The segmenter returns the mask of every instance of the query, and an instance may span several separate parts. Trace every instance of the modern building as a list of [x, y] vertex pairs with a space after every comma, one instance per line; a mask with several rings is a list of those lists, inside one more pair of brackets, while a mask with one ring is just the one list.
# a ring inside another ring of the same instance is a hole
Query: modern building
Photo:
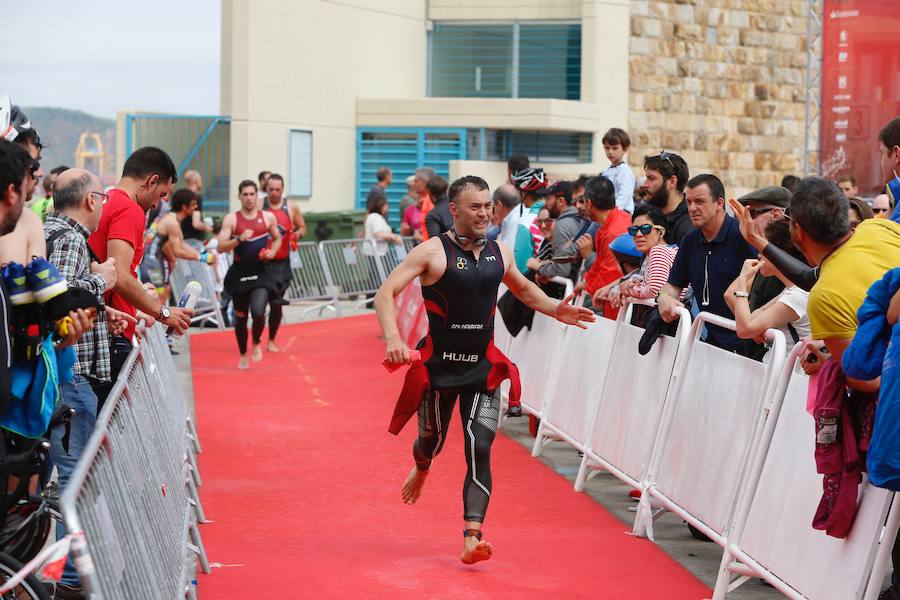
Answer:
[[599, 138], [610, 126], [626, 127], [634, 140], [628, 161], [638, 171], [644, 156], [665, 149], [683, 154], [694, 173], [708, 171], [720, 174], [732, 193], [777, 182], [788, 172], [801, 173], [805, 131], [808, 0], [763, 1], [759, 0], [528, 0], [351, 0], [343, 1], [222, 0], [222, 118], [229, 119], [229, 175], [232, 183], [269, 169], [285, 175], [289, 193], [311, 211], [360, 208], [380, 165], [393, 168], [394, 182], [388, 193], [395, 209], [404, 190], [404, 178], [418, 166], [429, 166], [448, 178], [470, 173], [484, 176], [493, 187], [506, 179], [505, 157], [523, 152], [556, 177], [598, 172], [607, 165]]

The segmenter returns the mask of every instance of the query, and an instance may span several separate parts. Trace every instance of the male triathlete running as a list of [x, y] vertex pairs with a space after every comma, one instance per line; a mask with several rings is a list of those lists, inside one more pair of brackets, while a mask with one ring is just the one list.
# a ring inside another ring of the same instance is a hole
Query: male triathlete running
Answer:
[[[234, 261], [225, 278], [224, 287], [232, 296], [235, 316], [235, 334], [240, 354], [239, 369], [249, 369], [247, 354], [247, 333], [248, 309], [253, 318], [252, 329], [253, 361], [257, 362], [262, 359], [262, 350], [259, 346], [265, 324], [266, 305], [276, 288], [265, 261], [269, 261], [277, 254], [282, 241], [275, 218], [271, 213], [259, 209], [256, 183], [251, 180], [244, 180], [239, 184], [240, 210], [225, 217], [218, 238], [218, 250], [223, 253], [234, 249]], [[267, 247], [271, 238], [271, 247]]]
[[282, 319], [284, 305], [288, 304], [284, 296], [293, 278], [289, 255], [290, 251], [296, 248], [296, 242], [306, 234], [306, 225], [299, 207], [284, 197], [284, 180], [280, 174], [274, 173], [269, 176], [266, 185], [267, 196], [264, 202], [264, 209], [274, 216], [283, 239], [281, 246], [268, 265], [276, 287], [276, 293], [270, 300], [268, 327], [268, 343], [267, 348], [269, 352], [278, 352], [279, 349], [275, 343], [275, 338]]
[[459, 398], [468, 472], [463, 487], [464, 519], [464, 546], [460, 559], [468, 564], [491, 558], [494, 548], [482, 538], [481, 530], [491, 491], [490, 451], [500, 416], [499, 384], [505, 379], [511, 379], [511, 402], [519, 400], [518, 369], [493, 345], [493, 327], [498, 287], [501, 281], [526, 305], [568, 324], [585, 327], [582, 322], [595, 320], [590, 310], [570, 305], [571, 296], [562, 302], [550, 298], [518, 271], [510, 248], [485, 238], [492, 214], [492, 199], [486, 182], [479, 177], [469, 176], [456, 180], [449, 188], [450, 208], [454, 223], [452, 230], [418, 245], [391, 274], [376, 295], [375, 306], [386, 341], [388, 362], [396, 365], [411, 362], [410, 351], [399, 335], [393, 302], [395, 297], [416, 277], [420, 277], [429, 323], [429, 332], [419, 345], [422, 357], [410, 368], [389, 429], [395, 435], [417, 411], [419, 434], [413, 446], [414, 466], [402, 487], [402, 498], [408, 505], [417, 502], [432, 462], [445, 441], [454, 403]]

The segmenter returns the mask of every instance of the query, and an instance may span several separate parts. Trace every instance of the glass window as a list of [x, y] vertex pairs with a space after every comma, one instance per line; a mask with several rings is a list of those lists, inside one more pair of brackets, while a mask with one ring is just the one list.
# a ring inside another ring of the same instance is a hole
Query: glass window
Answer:
[[431, 68], [432, 96], [469, 97], [510, 97], [512, 92], [512, 71], [513, 25], [436, 25], [432, 33], [431, 50]]
[[575, 100], [580, 99], [581, 45], [581, 26], [574, 24], [566, 25], [522, 24], [519, 29], [519, 75], [518, 96], [524, 98], [557, 98]]
[[525, 154], [533, 161], [557, 163], [591, 163], [592, 145], [592, 134], [588, 132], [552, 132], [509, 130], [483, 130], [469, 130], [468, 136], [470, 157], [480, 157], [484, 160], [504, 160], [512, 154]]
[[288, 197], [310, 197], [312, 190], [312, 131], [290, 130], [289, 154]]
[[556, 98], [576, 100], [580, 98], [581, 36], [581, 24], [563, 23], [453, 24], [436, 23], [430, 36], [429, 95], [433, 97], [455, 97]]

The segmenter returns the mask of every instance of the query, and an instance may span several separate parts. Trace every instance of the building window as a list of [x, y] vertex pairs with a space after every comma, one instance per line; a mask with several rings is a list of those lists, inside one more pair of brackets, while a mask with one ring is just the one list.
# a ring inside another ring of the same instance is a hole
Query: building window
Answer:
[[288, 196], [307, 198], [312, 195], [312, 132], [304, 130], [290, 130], [289, 153]]
[[573, 23], [448, 24], [436, 23], [430, 36], [429, 95], [433, 97], [479, 97], [580, 99], [581, 65], [581, 25]]
[[471, 159], [492, 160], [505, 160], [512, 154], [525, 154], [533, 161], [549, 163], [590, 163], [592, 155], [592, 134], [588, 132], [548, 132], [513, 130], [469, 129], [467, 136], [468, 155]]

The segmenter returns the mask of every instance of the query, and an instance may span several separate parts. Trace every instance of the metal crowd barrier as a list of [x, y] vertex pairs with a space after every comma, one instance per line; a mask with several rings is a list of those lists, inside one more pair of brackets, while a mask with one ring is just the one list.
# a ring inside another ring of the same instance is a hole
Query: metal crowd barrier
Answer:
[[194, 309], [194, 315], [192, 319], [192, 324], [208, 321], [215, 323], [219, 330], [224, 330], [224, 322], [221, 312], [220, 304], [216, 295], [216, 277], [213, 266], [194, 260], [180, 259], [176, 261], [170, 280], [173, 295], [177, 302], [189, 281], [195, 280], [201, 284], [203, 292]]
[[[851, 532], [845, 539], [832, 538], [810, 526], [822, 494], [822, 476], [817, 473], [812, 451], [815, 438], [807, 404], [807, 377], [795, 368], [802, 345], [797, 345], [786, 362], [784, 334], [770, 329], [765, 336], [773, 343], [765, 363], [754, 362], [699, 341], [704, 322], [734, 329], [734, 322], [702, 312], [688, 329], [691, 317], [682, 309], [676, 338], [659, 339], [648, 355], [638, 356], [637, 345], [643, 330], [631, 325], [628, 310], [620, 312], [618, 322], [594, 323], [587, 331], [568, 329], [560, 346], [558, 332], [535, 319], [535, 327], [506, 342], [511, 357], [524, 370], [550, 374], [546, 385], [523, 373], [524, 385], [536, 388], [528, 413], [540, 412], [542, 419], [533, 451], [536, 456], [547, 438], [561, 440], [585, 453], [574, 488], [581, 491], [591, 470], [601, 467], [642, 492], [633, 533], [652, 538], [652, 522], [666, 511], [672, 511], [724, 548], [712, 599], [723, 600], [749, 578], [761, 578], [792, 600], [873, 600], [878, 596], [900, 520], [900, 497], [863, 479], [858, 491], [858, 509]], [[548, 366], [534, 362], [537, 355], [554, 357]], [[605, 360], [605, 375], [595, 370]], [[594, 377], [580, 372], [594, 368]]]
[[196, 590], [192, 582], [194, 563], [199, 559], [201, 569], [208, 574], [209, 565], [197, 525], [205, 520], [196, 487], [198, 478], [193, 454], [199, 447], [183, 394], [175, 380], [174, 368], [161, 325], [147, 329], [140, 327], [141, 340], [136, 342], [97, 420], [94, 429], [60, 502], [68, 532], [84, 534], [84, 543], [73, 545], [76, 567], [90, 599], [164, 599], [182, 597], [196, 598]]
[[378, 255], [382, 266], [382, 273], [386, 276], [403, 261], [408, 253], [415, 247], [416, 243], [412, 237], [403, 237], [403, 244], [388, 244], [385, 254]]
[[330, 309], [339, 315], [340, 311], [337, 301], [337, 292], [326, 260], [319, 243], [313, 242], [300, 242], [292, 258], [292, 271], [293, 277], [286, 295], [288, 300], [320, 301], [320, 303], [304, 311]]

